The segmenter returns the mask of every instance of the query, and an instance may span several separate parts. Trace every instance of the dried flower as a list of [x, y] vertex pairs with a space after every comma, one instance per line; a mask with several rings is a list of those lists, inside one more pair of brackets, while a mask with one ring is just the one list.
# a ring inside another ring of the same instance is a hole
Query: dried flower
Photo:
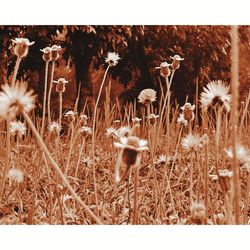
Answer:
[[141, 122], [142, 118], [134, 117], [136, 118], [132, 118], [132, 122], [135, 124], [141, 125], [140, 124], [140, 120]]
[[192, 105], [188, 102], [184, 104], [185, 105], [181, 107], [181, 110], [183, 110], [183, 115], [185, 120], [189, 122], [193, 120], [194, 120], [195, 116], [193, 110], [194, 112], [195, 106], [196, 105]]
[[14, 53], [17, 57], [22, 58], [26, 56], [27, 56], [29, 48], [29, 46], [33, 45], [36, 42], [30, 42], [29, 39], [25, 38], [15, 38], [15, 41], [13, 38], [12, 41], [15, 45], [14, 49]]
[[107, 63], [112, 67], [117, 65], [119, 60], [121, 59], [119, 56], [119, 54], [115, 52], [108, 52], [106, 59], [105, 57], [105, 62]]
[[143, 151], [148, 149], [147, 144], [149, 143], [145, 140], [142, 140], [135, 136], [129, 136], [127, 137], [120, 137], [120, 142], [114, 142], [114, 146], [117, 148], [121, 148], [122, 149], [118, 157], [116, 165], [115, 178], [116, 182], [120, 182], [119, 171], [120, 165], [125, 165], [126, 167], [125, 175], [123, 175], [122, 180], [125, 178], [131, 166], [138, 165], [140, 161], [139, 153]]
[[[250, 169], [250, 153], [248, 149], [243, 146], [239, 144], [236, 144], [236, 158], [239, 162], [240, 164], [245, 166], [246, 167]], [[232, 159], [233, 159], [233, 153], [232, 148], [230, 148], [225, 150], [228, 157]]]
[[177, 121], [177, 123], [182, 125], [187, 126], [188, 125], [188, 121], [184, 118], [184, 114], [182, 113], [181, 113], [178, 118]]
[[24, 175], [22, 171], [19, 169], [14, 168], [10, 169], [7, 176], [10, 180], [15, 182], [19, 184], [20, 183], [22, 183], [24, 179]]
[[156, 124], [157, 120], [158, 117], [159, 119], [159, 115], [151, 114], [147, 117], [151, 125], [152, 125]]
[[220, 80], [216, 81], [213, 81], [207, 84], [206, 87], [203, 88], [204, 92], [201, 93], [201, 98], [200, 100], [205, 110], [207, 110], [207, 108], [211, 106], [213, 107], [218, 104], [220, 106], [224, 107], [227, 112], [231, 111], [230, 110], [231, 95], [229, 94], [230, 88], [230, 87], [225, 84], [225, 82], [224, 82]]
[[60, 78], [56, 81], [52, 81], [55, 83], [56, 83], [56, 90], [58, 93], [62, 93], [65, 92], [65, 84], [69, 82], [64, 78]]
[[92, 134], [92, 128], [86, 126], [82, 126], [79, 130], [80, 132], [83, 136], [87, 136]]
[[61, 46], [55, 45], [54, 44], [51, 48], [51, 53], [52, 61], [54, 62], [58, 60], [60, 55], [59, 51], [61, 50]]
[[71, 110], [68, 111], [63, 115], [67, 118], [68, 122], [73, 122], [75, 119], [75, 117], [77, 114], [78, 113]]
[[35, 97], [33, 94], [33, 90], [27, 91], [27, 83], [20, 82], [22, 83], [17, 83], [12, 86], [5, 84], [2, 87], [3, 91], [1, 92], [0, 93], [0, 117], [4, 119], [13, 119], [19, 114], [23, 111], [28, 112], [32, 109], [34, 108], [34, 103]]
[[25, 125], [20, 121], [14, 121], [10, 122], [10, 134], [14, 136], [16, 135], [20, 137], [23, 137], [21, 136], [25, 135], [26, 129]]
[[197, 224], [203, 224], [205, 219], [205, 212], [206, 210], [204, 204], [200, 203], [192, 202], [191, 208], [190, 206], [192, 220]]
[[160, 66], [154, 68], [156, 69], [160, 69], [160, 75], [165, 78], [167, 78], [171, 73], [171, 71], [169, 67], [171, 64], [170, 64], [166, 62], [162, 62], [160, 65]]
[[46, 48], [40, 50], [42, 53], [43, 51], [43, 56], [42, 57], [44, 61], [49, 62], [52, 60], [51, 52], [51, 48], [50, 47], [46, 47]]
[[189, 133], [186, 137], [185, 136], [182, 140], [181, 144], [184, 150], [186, 150], [188, 152], [197, 151], [201, 149], [203, 145], [203, 138], [198, 135], [199, 134], [194, 134], [194, 135], [190, 133], [190, 135]]
[[174, 55], [173, 57], [171, 56], [169, 57], [173, 60], [171, 65], [173, 69], [174, 70], [178, 69], [180, 66], [180, 61], [182, 61], [185, 59], [183, 58], [182, 58], [178, 55]]
[[48, 126], [48, 131], [51, 132], [57, 132], [55, 133], [59, 134], [61, 130], [61, 125], [58, 123], [54, 121], [49, 125]]
[[156, 91], [152, 89], [146, 89], [142, 90], [138, 97], [140, 103], [144, 104], [148, 104], [152, 102], [156, 101]]

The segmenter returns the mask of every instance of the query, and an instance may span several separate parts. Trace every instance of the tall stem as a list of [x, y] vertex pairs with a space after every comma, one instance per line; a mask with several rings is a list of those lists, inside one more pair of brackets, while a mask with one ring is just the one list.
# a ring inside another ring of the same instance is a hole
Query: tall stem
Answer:
[[52, 123], [51, 122], [51, 114], [50, 105], [51, 95], [53, 83], [54, 71], [55, 66], [55, 62], [53, 60], [52, 62], [51, 75], [49, 88], [48, 97], [47, 107], [48, 111], [48, 124]]
[[23, 110], [23, 115], [27, 123], [30, 127], [33, 133], [36, 138], [39, 145], [44, 152], [44, 153], [51, 163], [51, 164], [61, 179], [64, 184], [67, 188], [76, 201], [86, 210], [89, 214], [98, 224], [102, 224], [102, 222], [100, 220], [81, 199], [75, 192], [65, 176], [60, 168], [54, 160], [47, 148], [41, 137], [35, 127], [33, 123], [26, 112], [24, 111]]
[[49, 63], [50, 62], [46, 61], [45, 66], [45, 76], [44, 91], [43, 103], [43, 107], [42, 122], [41, 135], [43, 138], [44, 130], [45, 122], [46, 106], [47, 91], [48, 75], [48, 69]]
[[62, 92], [59, 92], [59, 124], [61, 128], [62, 113]]
[[10, 148], [10, 121], [11, 120], [7, 119], [6, 124], [7, 129], [6, 142], [6, 152], [5, 165], [3, 171], [2, 178], [0, 186], [0, 201], [2, 201], [6, 179], [9, 167]]
[[13, 85], [15, 84], [18, 71], [22, 58], [21, 57], [17, 57], [17, 60], [16, 61], [14, 70], [12, 79], [11, 84], [11, 86], [15, 86]]
[[236, 224], [240, 224], [240, 188], [239, 169], [236, 152], [237, 137], [238, 130], [237, 132], [238, 110], [238, 96], [239, 72], [238, 65], [239, 67], [238, 59], [239, 61], [238, 42], [238, 26], [232, 26], [231, 30], [232, 34], [231, 60], [232, 65], [231, 72], [231, 76], [232, 98], [232, 112], [231, 116], [232, 120], [232, 135], [233, 145], [232, 150], [233, 154], [232, 165], [234, 176], [233, 175], [234, 187], [234, 204], [235, 218], [235, 222]]
[[136, 225], [137, 223], [137, 202], [138, 194], [137, 190], [138, 180], [138, 167], [140, 166], [135, 166], [134, 179], [134, 201], [133, 216], [133, 225]]

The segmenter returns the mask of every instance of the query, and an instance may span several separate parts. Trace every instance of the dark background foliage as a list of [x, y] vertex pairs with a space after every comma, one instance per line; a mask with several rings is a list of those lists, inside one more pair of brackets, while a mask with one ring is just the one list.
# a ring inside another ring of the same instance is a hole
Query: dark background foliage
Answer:
[[[35, 41], [34, 45], [30, 47], [30, 51], [27, 57], [22, 61], [18, 77], [28, 78], [38, 93], [42, 93], [43, 89], [44, 61], [41, 59], [42, 53], [39, 49], [56, 44], [62, 45], [62, 55], [67, 64], [74, 67], [76, 89], [81, 82], [81, 100], [87, 96], [91, 97], [93, 93], [93, 86], [91, 82], [91, 74], [104, 67], [104, 62], [107, 52], [112, 51], [118, 52], [122, 59], [110, 72], [119, 82], [125, 86], [132, 82], [133, 86], [122, 93], [121, 98], [132, 101], [142, 89], [150, 87], [159, 90], [159, 83], [164, 81], [155, 69], [162, 61], [171, 61], [169, 57], [178, 54], [185, 58], [175, 75], [173, 83], [173, 98], [182, 104], [188, 94], [190, 102], [194, 97], [196, 80], [198, 80], [200, 90], [208, 81], [219, 79], [230, 82], [230, 26], [178, 26], [174, 25], [168, 26], [119, 26], [115, 25], [109, 26], [102, 25], [94, 26], [0, 26], [0, 83], [6, 82], [14, 67], [15, 57], [12, 53], [11, 40], [16, 37], [27, 37], [31, 41]], [[242, 96], [246, 95], [249, 89], [250, 71], [248, 64], [250, 58], [249, 54], [249, 26], [239, 26], [240, 56], [240, 88]], [[36, 84], [32, 76], [35, 71], [41, 76]]]

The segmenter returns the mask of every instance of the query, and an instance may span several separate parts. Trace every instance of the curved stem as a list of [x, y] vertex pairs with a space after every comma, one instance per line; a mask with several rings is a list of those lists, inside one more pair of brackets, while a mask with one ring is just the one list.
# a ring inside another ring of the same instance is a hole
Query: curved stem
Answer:
[[102, 222], [100, 220], [81, 199], [75, 192], [65, 176], [60, 168], [54, 160], [47, 148], [41, 137], [37, 131], [33, 123], [26, 112], [24, 111], [23, 110], [23, 115], [26, 121], [30, 127], [36, 138], [39, 145], [44, 152], [44, 153], [51, 163], [54, 169], [57, 173], [66, 187], [74, 198], [89, 214], [98, 224], [102, 224]]

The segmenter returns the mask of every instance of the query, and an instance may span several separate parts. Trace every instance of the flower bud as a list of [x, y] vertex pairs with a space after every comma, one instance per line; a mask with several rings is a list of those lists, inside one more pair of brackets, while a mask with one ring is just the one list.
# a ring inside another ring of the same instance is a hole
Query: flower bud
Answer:
[[173, 60], [171, 66], [173, 69], [174, 70], [178, 69], [180, 66], [180, 61], [182, 61], [185, 59], [183, 58], [182, 58], [178, 55], [174, 55], [174, 57], [170, 57], [172, 56], [169, 57]]
[[61, 50], [61, 46], [55, 45], [54, 44], [51, 48], [51, 53], [52, 61], [54, 62], [58, 60], [60, 55], [59, 51]]
[[12, 42], [15, 43], [14, 52], [14, 53], [17, 57], [22, 58], [26, 56], [27, 56], [29, 48], [29, 46], [33, 45], [35, 41], [31, 42], [26, 38], [15, 38], [15, 40], [12, 39]]
[[44, 61], [48, 62], [52, 60], [51, 53], [51, 48], [50, 47], [46, 47], [46, 48], [40, 50], [43, 52], [43, 56], [42, 57]]
[[62, 93], [65, 92], [65, 84], [69, 82], [64, 79], [66, 78], [59, 78], [58, 81], [54, 81], [52, 82], [56, 83], [56, 90], [58, 93]]

